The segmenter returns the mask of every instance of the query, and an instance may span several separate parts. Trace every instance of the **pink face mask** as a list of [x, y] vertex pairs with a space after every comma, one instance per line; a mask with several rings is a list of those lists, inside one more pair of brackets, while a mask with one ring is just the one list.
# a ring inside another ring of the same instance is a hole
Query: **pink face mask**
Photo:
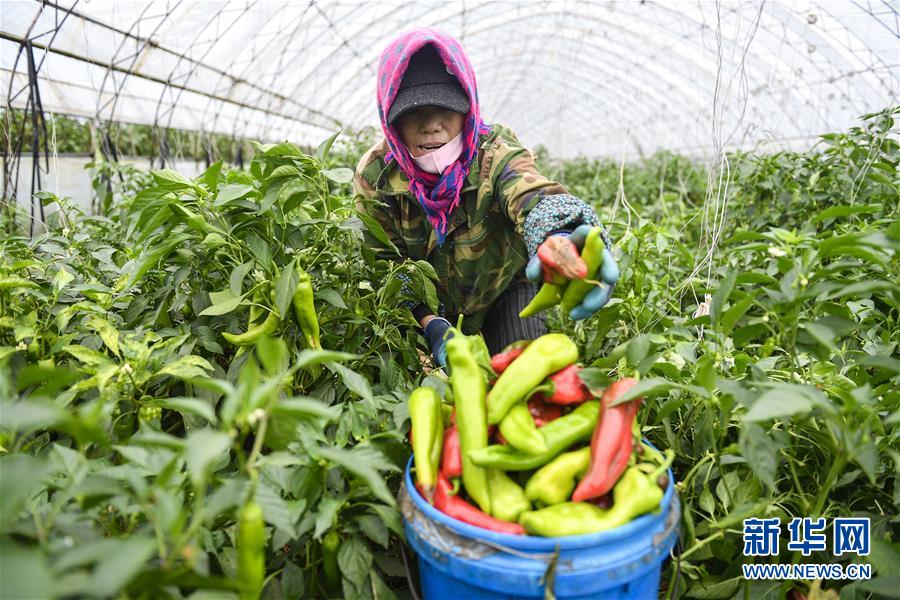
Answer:
[[413, 161], [424, 171], [432, 174], [439, 175], [457, 160], [461, 154], [463, 149], [463, 133], [461, 132], [457, 136], [441, 147], [429, 153], [419, 157], [412, 157]]

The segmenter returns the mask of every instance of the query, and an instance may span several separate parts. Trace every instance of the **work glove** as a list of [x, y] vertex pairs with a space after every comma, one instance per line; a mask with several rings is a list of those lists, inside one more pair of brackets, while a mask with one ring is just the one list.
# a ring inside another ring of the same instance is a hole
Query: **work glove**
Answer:
[[[553, 283], [564, 283], [564, 279], [585, 278], [585, 275], [577, 276], [579, 261], [581, 266], [581, 273], [586, 273], [586, 266], [579, 256], [592, 225], [581, 225], [571, 232], [558, 232], [549, 236], [541, 245], [526, 267], [526, 277], [534, 282], [547, 281]], [[603, 237], [604, 241], [603, 260], [597, 273], [586, 274], [586, 278], [600, 281], [602, 285], [595, 286], [584, 298], [581, 303], [570, 311], [569, 317], [574, 320], [583, 320], [593, 315], [608, 302], [619, 277], [619, 269], [611, 250], [611, 244], [604, 231]], [[564, 239], [578, 251], [578, 260], [571, 259], [569, 253], [572, 249], [558, 240]], [[566, 272], [575, 274], [573, 276], [565, 275]]]
[[446, 346], [446, 341], [452, 337], [453, 333], [447, 334], [448, 329], [452, 327], [449, 321], [440, 317], [436, 317], [430, 320], [423, 330], [423, 333], [431, 347], [433, 363], [438, 367], [443, 368], [447, 367]]

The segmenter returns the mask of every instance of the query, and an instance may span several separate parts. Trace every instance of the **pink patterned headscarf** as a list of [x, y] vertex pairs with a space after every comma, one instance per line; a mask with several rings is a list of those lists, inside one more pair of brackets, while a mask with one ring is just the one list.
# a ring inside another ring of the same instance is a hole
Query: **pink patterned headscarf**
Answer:
[[[389, 43], [380, 57], [377, 79], [377, 96], [379, 116], [390, 150], [386, 160], [396, 159], [400, 168], [410, 181], [410, 189], [420, 203], [436, 232], [438, 245], [442, 245], [449, 227], [449, 217], [459, 203], [461, 190], [476, 152], [478, 135], [488, 133], [491, 128], [481, 120], [475, 75], [469, 60], [458, 41], [446, 34], [431, 28], [416, 28], [399, 36]], [[458, 160], [445, 170], [440, 176], [427, 173], [416, 165], [395, 128], [387, 123], [387, 116], [398, 91], [410, 58], [426, 44], [432, 44], [448, 69], [457, 79], [469, 98], [470, 108], [465, 120], [463, 132], [463, 150]]]

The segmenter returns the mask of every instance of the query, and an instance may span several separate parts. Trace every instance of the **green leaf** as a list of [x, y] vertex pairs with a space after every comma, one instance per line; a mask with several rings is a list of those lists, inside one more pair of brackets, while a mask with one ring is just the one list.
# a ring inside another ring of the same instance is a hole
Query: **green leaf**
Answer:
[[[0, 457], [0, 504], [0, 525], [4, 531], [8, 531], [9, 524], [35, 492], [37, 488], [43, 484], [45, 477], [49, 475], [50, 467], [46, 460], [20, 454], [7, 454]], [[7, 546], [6, 539], [0, 548]], [[1, 582], [8, 577], [0, 577]]]
[[153, 537], [135, 534], [123, 539], [116, 539], [109, 550], [95, 568], [91, 580], [90, 588], [96, 595], [109, 597], [116, 596], [121, 589], [136, 575], [141, 571], [147, 561], [155, 554], [157, 546]]
[[750, 410], [742, 417], [745, 423], [764, 421], [771, 419], [789, 417], [794, 415], [807, 413], [812, 409], [814, 404], [804, 386], [789, 384], [780, 384], [780, 386], [766, 391], [751, 405]]
[[354, 172], [352, 169], [345, 167], [340, 167], [332, 169], [325, 169], [321, 171], [321, 174], [330, 180], [340, 184], [344, 184], [349, 183], [353, 180]]
[[119, 343], [119, 331], [108, 321], [98, 317], [94, 317], [88, 322], [88, 326], [95, 330], [105, 344], [116, 356], [120, 356]]
[[340, 406], [329, 406], [314, 398], [298, 396], [286, 399], [280, 399], [274, 407], [273, 412], [277, 414], [283, 414], [300, 417], [312, 417], [323, 418], [329, 421], [334, 421], [340, 416], [341, 412]]
[[156, 375], [167, 375], [181, 379], [187, 379], [204, 377], [208, 375], [207, 371], [214, 371], [213, 366], [205, 359], [199, 356], [193, 355], [183, 356], [168, 364], [157, 372]]
[[320, 161], [324, 161], [328, 154], [334, 142], [343, 130], [338, 130], [338, 131], [319, 144], [316, 150], [316, 155]]
[[158, 184], [171, 187], [180, 188], [191, 188], [194, 184], [180, 173], [171, 169], [163, 169], [161, 170], [151, 171], [151, 174]]
[[348, 471], [356, 475], [366, 483], [374, 496], [391, 506], [395, 506], [395, 501], [383, 478], [369, 460], [365, 460], [361, 454], [336, 447], [326, 447], [322, 446], [317, 449], [319, 455], [336, 463]]
[[424, 276], [433, 281], [438, 281], [439, 279], [436, 271], [432, 265], [428, 262], [424, 260], [418, 260], [414, 263], [416, 267]]
[[269, 267], [272, 261], [272, 251], [269, 243], [254, 233], [251, 233], [246, 236], [245, 240], [249, 247], [254, 257], [263, 267]]
[[610, 403], [607, 407], [610, 407], [625, 403], [640, 397], [650, 398], [661, 395], [675, 389], [683, 389], [682, 385], [660, 378], [647, 378], [639, 381], [630, 389], [615, 401]]
[[185, 450], [188, 468], [193, 484], [197, 487], [201, 486], [206, 481], [208, 470], [214, 461], [221, 460], [230, 450], [231, 440], [227, 434], [209, 429], [204, 429], [191, 432], [187, 437]]
[[303, 570], [291, 561], [286, 561], [282, 573], [280, 580], [281, 591], [284, 598], [302, 598], [305, 594], [305, 582]]
[[879, 280], [864, 280], [846, 286], [835, 291], [825, 297], [826, 300], [829, 300], [840, 297], [866, 295], [874, 292], [897, 289], [895, 285], [885, 281]]
[[875, 577], [874, 579], [860, 581], [853, 584], [864, 591], [870, 592], [888, 598], [900, 598], [900, 576]]
[[217, 194], [214, 204], [218, 206], [222, 206], [239, 199], [243, 198], [255, 190], [252, 185], [241, 184], [229, 184], [220, 189]]
[[748, 464], [761, 482], [767, 486], [770, 490], [775, 491], [776, 485], [777, 454], [780, 447], [769, 437], [763, 428], [753, 423], [746, 423], [740, 433], [739, 442], [742, 456], [746, 459]]
[[338, 363], [329, 363], [328, 368], [337, 373], [341, 378], [346, 387], [352, 392], [367, 400], [373, 400], [373, 396], [370, 384], [366, 378], [352, 370]]
[[755, 298], [748, 296], [736, 302], [720, 317], [719, 324], [724, 334], [729, 334], [736, 324], [753, 304]]
[[292, 537], [296, 536], [296, 523], [301, 515], [301, 513], [293, 513], [287, 504], [278, 492], [265, 483], [261, 482], [257, 487], [256, 495], [256, 499], [263, 509], [264, 518], [266, 522], [281, 530]]
[[319, 349], [304, 349], [297, 355], [297, 359], [295, 365], [298, 368], [308, 368], [325, 363], [332, 362], [353, 360], [361, 358], [359, 355], [336, 351]]
[[737, 591], [745, 580], [741, 577], [734, 578], [718, 581], [713, 580], [708, 582], [698, 582], [691, 586], [685, 597], [701, 600], [710, 600], [729, 599], [734, 597]]
[[858, 214], [869, 214], [884, 210], [884, 206], [876, 204], [870, 204], [866, 205], [845, 205], [833, 206], [826, 209], [811, 216], [812, 223], [828, 219], [848, 216]]
[[201, 417], [213, 425], [217, 424], [217, 419], [214, 408], [209, 402], [196, 398], [180, 397], [159, 398], [155, 402], [160, 406], [183, 414], [187, 413]]
[[217, 193], [218, 179], [223, 167], [224, 162], [221, 160], [213, 164], [208, 167], [201, 177], [201, 181], [205, 184], [211, 193], [213, 194]]
[[357, 591], [356, 597], [362, 595], [360, 591], [368, 587], [369, 573], [372, 568], [372, 554], [366, 543], [357, 535], [353, 535], [342, 543], [338, 551], [337, 561], [343, 578], [350, 581]]
[[356, 521], [363, 533], [371, 540], [387, 549], [389, 542], [389, 534], [387, 526], [381, 518], [372, 514], [364, 514], [356, 518]]
[[249, 261], [235, 267], [232, 271], [229, 278], [229, 288], [232, 296], [241, 296], [243, 281], [247, 274], [253, 268], [253, 261]]
[[737, 275], [737, 271], [733, 269], [729, 269], [713, 296], [710, 308], [710, 312], [711, 322], [716, 325], [733, 290]]
[[346, 309], [348, 308], [338, 292], [331, 288], [324, 288], [322, 289], [317, 289], [315, 293], [316, 297], [339, 309]]
[[316, 517], [314, 533], [314, 538], [319, 539], [323, 534], [331, 529], [334, 525], [338, 511], [344, 505], [345, 499], [331, 496], [325, 496], [319, 502], [316, 508]]
[[650, 340], [648, 334], [641, 334], [631, 339], [628, 343], [626, 350], [626, 355], [629, 365], [636, 365], [642, 361], [647, 355], [650, 349]]
[[242, 294], [221, 302], [213, 304], [199, 313], [199, 316], [218, 316], [230, 313], [231, 312], [240, 306], [244, 299], [245, 294]]
[[817, 323], [804, 323], [803, 327], [815, 340], [833, 352], [837, 352], [838, 350], [834, 343], [835, 333], [832, 329], [825, 325]]
[[367, 230], [382, 244], [390, 250], [397, 254], [400, 254], [399, 250], [388, 237], [380, 223], [376, 219], [365, 213], [359, 211], [355, 211], [355, 214], [362, 220], [365, 225]]
[[[139, 256], [123, 274], [123, 278], [115, 287], [115, 291], [122, 291], [129, 288], [137, 283], [152, 269], [165, 258], [177, 247], [192, 237], [192, 234], [181, 233], [174, 235], [168, 235], [163, 242], [157, 240], [145, 247]], [[125, 273], [129, 273], [126, 279]]]
[[38, 429], [51, 429], [56, 425], [64, 422], [69, 418], [69, 414], [59, 406], [50, 401], [32, 399], [16, 402], [0, 402], [0, 428], [9, 431], [32, 431]]
[[112, 365], [113, 363], [107, 356], [101, 353], [83, 346], [71, 344], [63, 347], [61, 350], [71, 355], [86, 365], [95, 366], [101, 366]]
[[53, 292], [58, 295], [64, 287], [74, 280], [74, 276], [65, 269], [61, 267], [57, 271], [52, 280]]
[[[36, 599], [56, 597], [55, 582], [53, 574], [48, 567], [43, 552], [37, 549], [29, 549], [21, 548], [10, 539], [5, 539], [0, 546], [0, 571], [3, 575], [0, 579], [0, 597], [7, 599]], [[8, 500], [4, 494], [4, 504]]]
[[278, 312], [280, 318], [284, 320], [291, 305], [292, 297], [298, 282], [298, 275], [295, 268], [296, 258], [281, 270], [275, 286], [275, 307]]

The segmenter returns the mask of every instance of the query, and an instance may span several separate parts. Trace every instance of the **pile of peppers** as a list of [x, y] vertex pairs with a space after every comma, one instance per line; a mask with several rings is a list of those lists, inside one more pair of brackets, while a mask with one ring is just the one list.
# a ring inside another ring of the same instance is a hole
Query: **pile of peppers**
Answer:
[[450, 397], [444, 399], [431, 387], [416, 388], [409, 399], [416, 486], [422, 496], [439, 510], [466, 523], [501, 533], [555, 537], [592, 533], [618, 527], [643, 514], [657, 510], [669, 483], [666, 473], [675, 455], [671, 450], [660, 452], [641, 441], [636, 418], [642, 399], [621, 400], [637, 381], [624, 377], [596, 395], [581, 380], [577, 346], [565, 334], [551, 333], [530, 342], [518, 342], [490, 357], [480, 336], [467, 336], [455, 329], [447, 344]]

